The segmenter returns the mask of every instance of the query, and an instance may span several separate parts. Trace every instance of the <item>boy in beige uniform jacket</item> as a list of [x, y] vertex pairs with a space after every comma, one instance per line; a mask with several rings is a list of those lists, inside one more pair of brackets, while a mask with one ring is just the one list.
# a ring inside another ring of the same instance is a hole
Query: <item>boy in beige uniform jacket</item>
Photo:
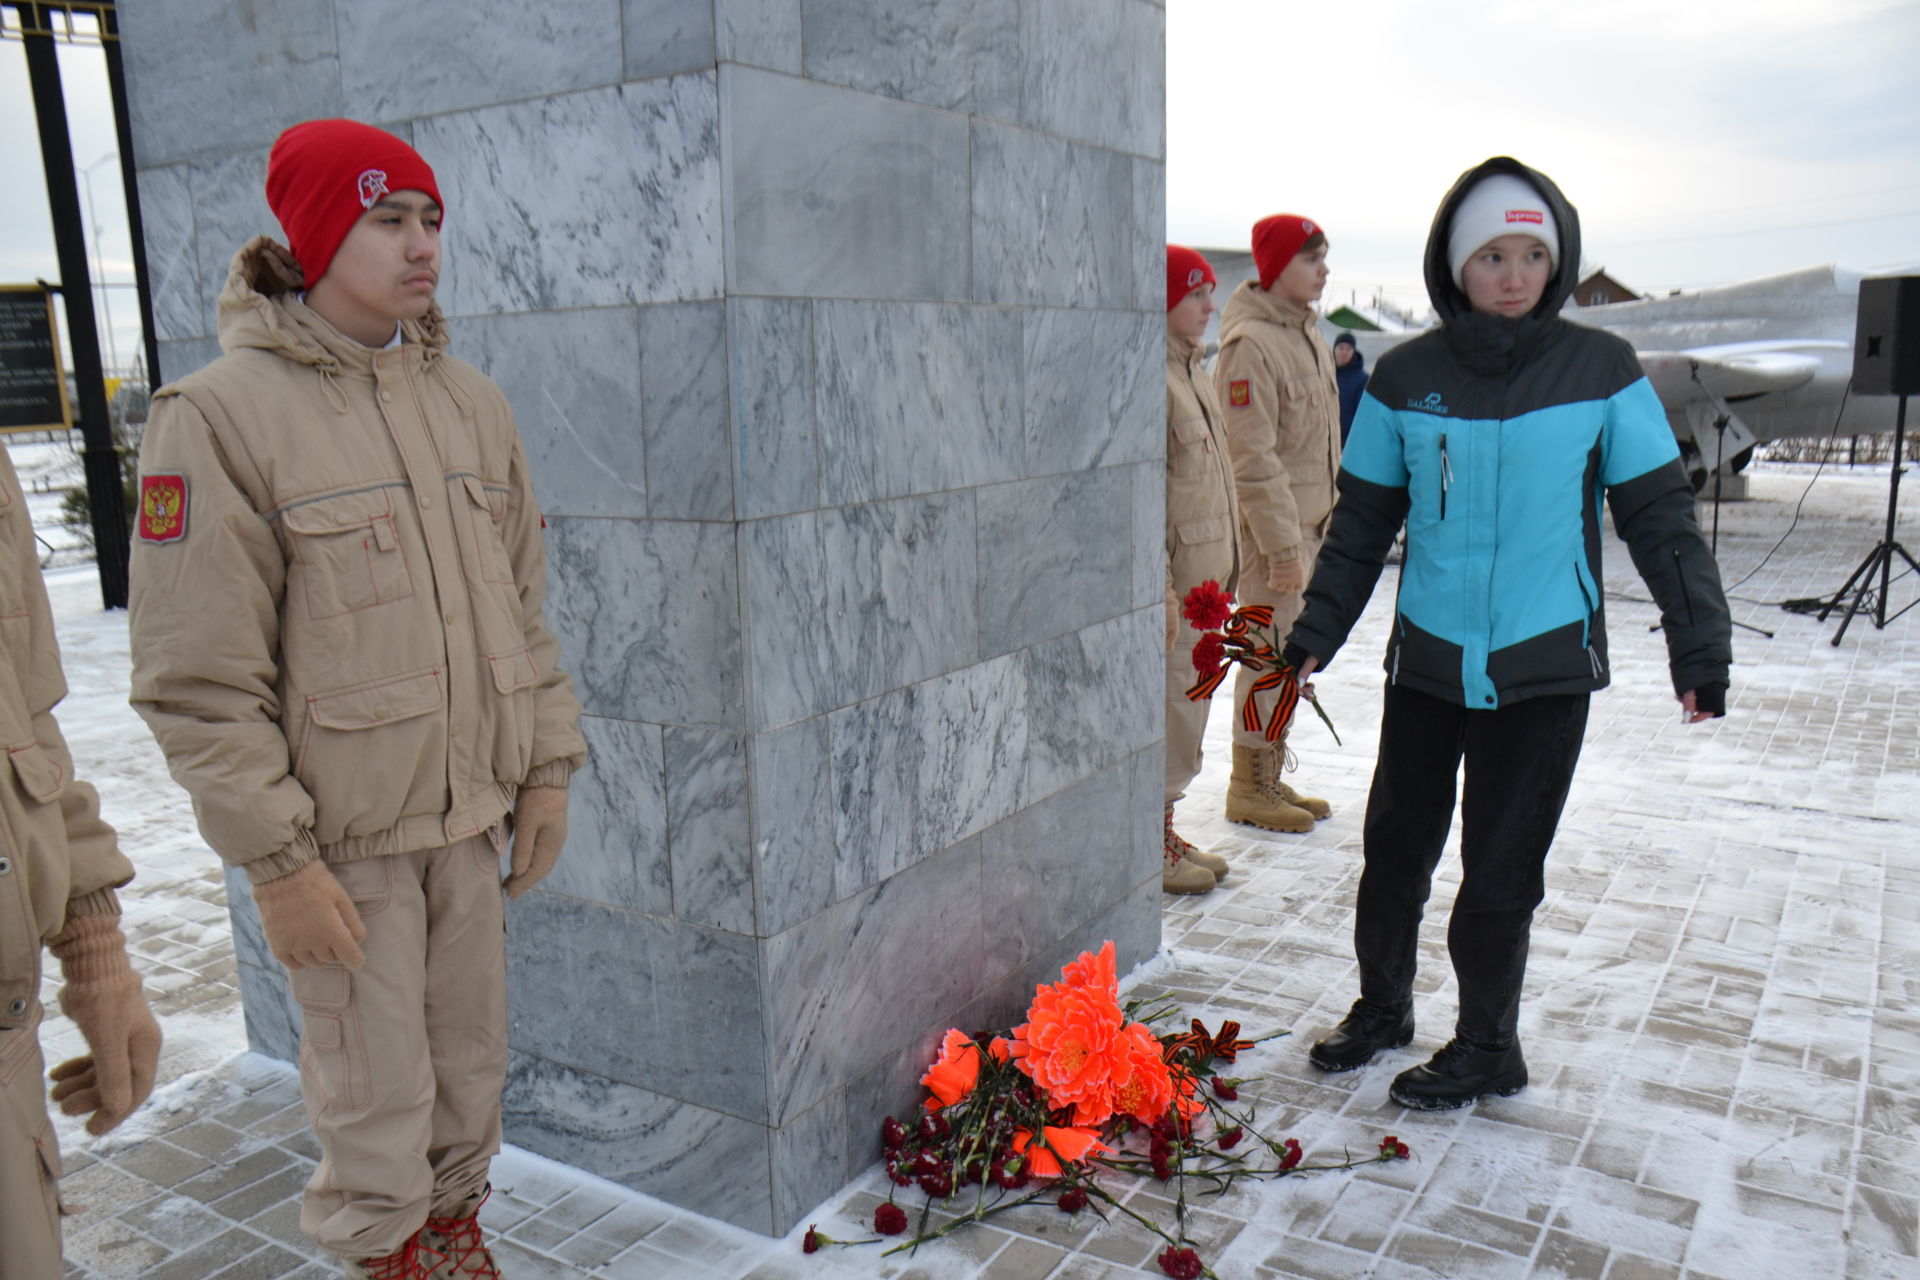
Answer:
[[510, 895], [517, 896], [551, 869], [565, 835], [566, 784], [585, 758], [576, 702], [544, 619], [543, 525], [509, 407], [491, 380], [445, 353], [446, 328], [436, 304], [441, 200], [430, 169], [401, 139], [350, 121], [315, 121], [287, 130], [270, 155], [268, 196], [293, 250], [259, 236], [238, 253], [219, 305], [223, 358], [158, 392], [144, 442], [132, 606], [135, 705], [153, 729], [215, 852], [248, 873], [269, 945], [289, 970], [303, 1013], [302, 1088], [323, 1152], [304, 1199], [301, 1225], [355, 1277], [496, 1276], [475, 1220], [499, 1137], [506, 1054], [504, 923], [498, 853], [512, 830]]
[[1200, 583], [1212, 580], [1231, 593], [1239, 577], [1240, 519], [1224, 423], [1211, 380], [1202, 363], [1202, 340], [1212, 311], [1213, 270], [1202, 255], [1182, 245], [1167, 246], [1167, 391], [1168, 463], [1165, 508], [1167, 564], [1167, 638], [1165, 808], [1163, 890], [1189, 894], [1207, 892], [1231, 869], [1225, 857], [1197, 848], [1173, 831], [1173, 807], [1202, 766], [1202, 742], [1211, 702], [1189, 700], [1184, 693], [1198, 678], [1191, 659], [1199, 633], [1184, 622], [1181, 605], [1187, 593]]
[[134, 871], [100, 814], [96, 791], [74, 776], [73, 762], [52, 710], [67, 692], [29, 514], [11, 462], [0, 449], [0, 728], [8, 760], [0, 769], [0, 1276], [8, 1280], [58, 1280], [63, 1273], [58, 1182], [61, 1171], [59, 1144], [47, 1111], [39, 1033], [43, 943], [62, 965], [61, 1008], [80, 1028], [91, 1054], [54, 1068], [54, 1098], [68, 1115], [90, 1114], [88, 1132], [102, 1135], [123, 1120], [152, 1090], [161, 1039], [127, 955], [115, 888], [128, 884]]
[[[1242, 518], [1244, 554], [1239, 594], [1240, 603], [1273, 605], [1275, 635], [1284, 636], [1303, 607], [1305, 589], [1330, 519], [1340, 461], [1339, 406], [1332, 354], [1317, 328], [1311, 303], [1319, 297], [1327, 278], [1325, 234], [1312, 220], [1284, 213], [1260, 220], [1253, 229], [1253, 250], [1260, 283], [1242, 282], [1226, 304], [1214, 382], [1225, 411]], [[1288, 749], [1244, 728], [1243, 709], [1257, 675], [1242, 668], [1236, 676], [1233, 767], [1226, 804], [1227, 818], [1279, 831], [1303, 832], [1331, 813], [1326, 801], [1300, 794], [1280, 778]], [[1263, 722], [1272, 707], [1262, 705]]]

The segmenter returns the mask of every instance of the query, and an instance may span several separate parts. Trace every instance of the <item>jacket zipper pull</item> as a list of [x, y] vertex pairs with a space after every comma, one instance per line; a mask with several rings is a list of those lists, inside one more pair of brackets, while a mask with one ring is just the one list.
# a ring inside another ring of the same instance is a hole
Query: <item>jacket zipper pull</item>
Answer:
[[1441, 469], [1441, 489], [1439, 509], [1441, 520], [1446, 519], [1447, 496], [1453, 479], [1447, 445], [1447, 436], [1443, 432], [1439, 438]]
[[1694, 613], [1690, 590], [1687, 585], [1685, 570], [1680, 550], [1677, 546], [1671, 550], [1675, 567], [1676, 577], [1687, 612], [1687, 621], [1689, 625], [1695, 625]]

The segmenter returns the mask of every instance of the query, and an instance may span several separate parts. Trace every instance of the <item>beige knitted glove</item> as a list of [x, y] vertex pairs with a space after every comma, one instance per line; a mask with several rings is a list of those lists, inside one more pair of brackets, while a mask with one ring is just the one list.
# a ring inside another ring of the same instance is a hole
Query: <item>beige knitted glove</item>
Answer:
[[567, 788], [540, 786], [520, 790], [514, 813], [514, 833], [510, 858], [511, 873], [502, 883], [509, 898], [517, 898], [547, 875], [556, 863], [566, 836], [566, 815], [568, 792]]
[[365, 958], [357, 943], [367, 936], [354, 904], [324, 863], [315, 861], [286, 876], [251, 886], [269, 946], [276, 958], [290, 970], [336, 965], [358, 970]]
[[89, 1115], [86, 1130], [97, 1137], [113, 1129], [146, 1099], [152, 1092], [162, 1036], [142, 993], [140, 979], [130, 965], [117, 915], [74, 917], [48, 947], [61, 964], [65, 984], [59, 997], [62, 1010], [80, 1029], [92, 1054], [62, 1063], [48, 1074], [54, 1085], [51, 1097], [68, 1116]]

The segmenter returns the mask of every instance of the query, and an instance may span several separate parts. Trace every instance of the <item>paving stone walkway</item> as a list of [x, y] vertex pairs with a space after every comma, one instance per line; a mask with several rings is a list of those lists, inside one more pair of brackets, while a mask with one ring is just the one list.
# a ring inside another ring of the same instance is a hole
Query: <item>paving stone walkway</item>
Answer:
[[[1839, 649], [1828, 644], [1835, 627], [1777, 609], [1777, 600], [1831, 593], [1880, 535], [1885, 473], [1821, 478], [1788, 541], [1734, 591], [1736, 617], [1777, 634], [1738, 633], [1732, 716], [1708, 726], [1679, 725], [1645, 595], [1618, 543], [1608, 548], [1615, 687], [1599, 697], [1535, 929], [1521, 1028], [1534, 1082], [1522, 1095], [1443, 1115], [1409, 1115], [1385, 1099], [1389, 1078], [1445, 1041], [1454, 1009], [1442, 927], [1458, 868], [1444, 863], [1422, 945], [1417, 1042], [1368, 1070], [1330, 1078], [1308, 1069], [1301, 1053], [1356, 993], [1348, 943], [1362, 812], [1375, 744], [1388, 573], [1349, 651], [1317, 684], [1345, 745], [1304, 721], [1298, 784], [1332, 799], [1336, 815], [1308, 836], [1271, 838], [1223, 822], [1227, 718], [1216, 711], [1206, 771], [1179, 809], [1184, 833], [1233, 857], [1237, 872], [1210, 896], [1166, 900], [1163, 954], [1129, 979], [1129, 995], [1174, 994], [1195, 1012], [1293, 1034], [1241, 1057], [1266, 1133], [1299, 1136], [1311, 1154], [1370, 1149], [1388, 1131], [1412, 1145], [1411, 1161], [1242, 1188], [1199, 1209], [1191, 1231], [1201, 1254], [1225, 1280], [1560, 1276], [1573, 1280], [1738, 1280], [1778, 1274], [1876, 1280], [1920, 1277], [1920, 639], [1920, 612], [1879, 631], [1857, 620]], [[316, 1157], [289, 1067], [233, 1051], [240, 1013], [219, 876], [174, 860], [144, 870], [129, 918], [150, 997], [171, 1035], [159, 1103], [98, 1145], [66, 1123], [67, 1198], [87, 1210], [70, 1221], [68, 1274], [93, 1280], [316, 1280], [333, 1274], [298, 1234], [296, 1196]], [[494, 1166], [495, 1195], [482, 1214], [509, 1277], [702, 1278], [894, 1277], [1067, 1280], [1157, 1272], [1157, 1242], [1136, 1228], [1038, 1210], [974, 1227], [908, 1258], [866, 1248], [802, 1257], [798, 1234], [767, 1241], [511, 1149]], [[1719, 541], [1730, 580], [1750, 572], [1787, 528], [1811, 470], [1757, 470], [1754, 501], [1725, 508]], [[812, 1215], [832, 1236], [857, 1239], [886, 1185], [873, 1169]], [[82, 762], [128, 749], [105, 735], [71, 735]], [[48, 1025], [50, 1061], [78, 1050], [77, 1033], [56, 1016]], [[1166, 1187], [1131, 1187], [1130, 1207], [1167, 1218]], [[1896, 605], [1920, 594], [1911, 578], [1893, 589]], [[155, 822], [190, 825], [183, 805]]]

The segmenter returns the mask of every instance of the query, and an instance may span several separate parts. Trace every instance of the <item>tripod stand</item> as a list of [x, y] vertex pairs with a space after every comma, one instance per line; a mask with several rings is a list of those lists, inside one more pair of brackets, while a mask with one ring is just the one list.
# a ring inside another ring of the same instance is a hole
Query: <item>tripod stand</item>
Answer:
[[[1894, 537], [1899, 486], [1904, 460], [1904, 429], [1908, 397], [1902, 393], [1897, 406], [1895, 440], [1885, 536], [1860, 564], [1837, 592], [1825, 602], [1818, 616], [1822, 622], [1852, 592], [1844, 617], [1831, 642], [1837, 648], [1855, 615], [1865, 609], [1877, 629], [1884, 629], [1887, 623], [1912, 608], [1910, 604], [1889, 617], [1887, 612], [1892, 560], [1897, 555], [1916, 573], [1920, 573], [1920, 565]], [[1874, 591], [1874, 572], [1877, 568], [1879, 576], [1878, 592]]]

